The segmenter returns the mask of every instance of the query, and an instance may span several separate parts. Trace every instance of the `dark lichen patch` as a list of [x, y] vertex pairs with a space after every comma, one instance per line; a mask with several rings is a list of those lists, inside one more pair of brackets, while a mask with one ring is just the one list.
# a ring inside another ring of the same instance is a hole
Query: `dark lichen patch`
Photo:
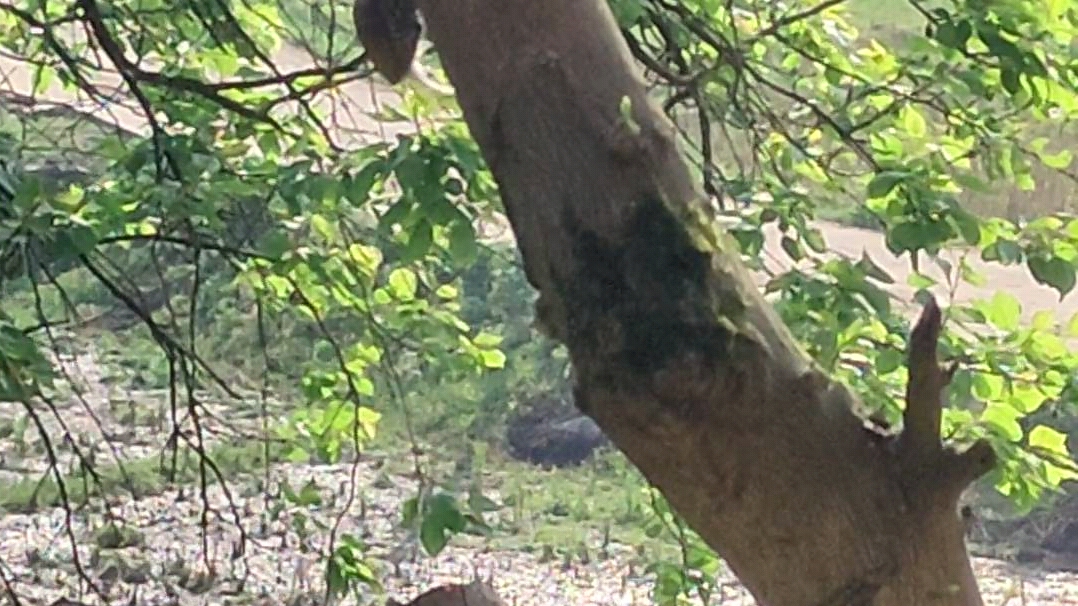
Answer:
[[684, 355], [690, 352], [697, 353], [708, 359], [728, 359], [731, 355], [734, 333], [716, 321], [709, 324], [687, 322], [680, 318], [652, 313], [640, 314], [631, 309], [624, 309], [618, 315], [624, 329], [622, 353], [624, 362], [632, 371], [647, 376], [665, 367], [671, 357]]
[[693, 353], [712, 359], [728, 359], [735, 335], [734, 323], [721, 321], [723, 303], [718, 289], [711, 285], [711, 251], [701, 251], [693, 242], [686, 228], [656, 194], [641, 201], [629, 222], [626, 235], [619, 239], [605, 238], [573, 221], [566, 221], [574, 245], [573, 258], [577, 264], [566, 283], [554, 285], [568, 306], [566, 319], [571, 350], [600, 351], [597, 340], [611, 336], [600, 334], [596, 318], [613, 318], [619, 327], [618, 335], [621, 360], [632, 372], [647, 376], [667, 366], [671, 358]]
[[624, 252], [621, 248], [601, 239], [593, 230], [579, 232], [574, 239], [575, 248], [573, 257], [578, 260], [579, 268], [577, 274], [582, 280], [577, 281], [574, 295], [590, 309], [604, 313], [621, 305], [629, 298], [634, 296], [626, 275]]
[[710, 262], [710, 254], [697, 249], [689, 237], [686, 228], [666, 207], [659, 197], [655, 196], [643, 201], [632, 218], [624, 252], [630, 279], [643, 282], [642, 287], [646, 292], [675, 300], [688, 300], [699, 297], [705, 292]]

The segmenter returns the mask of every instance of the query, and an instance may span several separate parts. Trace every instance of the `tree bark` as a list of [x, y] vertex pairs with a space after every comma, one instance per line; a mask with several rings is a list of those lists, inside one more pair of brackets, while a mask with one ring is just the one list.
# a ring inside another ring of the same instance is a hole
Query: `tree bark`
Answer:
[[477, 580], [466, 585], [458, 584], [443, 585], [427, 591], [412, 600], [406, 604], [402, 604], [391, 599], [387, 601], [385, 606], [506, 606], [505, 602], [499, 597], [489, 583]]
[[641, 76], [605, 2], [598, 0], [419, 0], [419, 6], [470, 127], [496, 179], [531, 282], [540, 293], [536, 314], [541, 328], [568, 346], [576, 373], [576, 401], [725, 561], [762, 605], [980, 606], [981, 602], [966, 550], [956, 503], [963, 489], [995, 463], [990, 446], [979, 442], [961, 454], [941, 445], [939, 421], [942, 394], [950, 375], [935, 359], [941, 311], [929, 303], [910, 339], [910, 381], [903, 433], [892, 436], [875, 435], [851, 410], [856, 396], [818, 371], [753, 284], [732, 239], [722, 233], [680, 155], [672, 126], [647, 96]]

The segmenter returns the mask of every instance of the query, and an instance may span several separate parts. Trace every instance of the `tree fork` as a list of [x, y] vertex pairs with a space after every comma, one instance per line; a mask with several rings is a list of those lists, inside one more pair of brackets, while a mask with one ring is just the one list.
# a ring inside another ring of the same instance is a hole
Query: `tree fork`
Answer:
[[910, 382], [904, 432], [892, 441], [870, 433], [850, 408], [857, 398], [816, 369], [752, 282], [731, 239], [718, 230], [677, 149], [674, 129], [650, 99], [606, 3], [599, 0], [418, 0], [418, 4], [470, 127], [497, 182], [531, 282], [540, 293], [536, 316], [544, 330], [567, 345], [575, 368], [577, 401], [682, 516], [723, 557], [761, 605], [979, 606], [981, 602], [966, 551], [956, 500], [966, 485], [993, 465], [991, 449], [981, 442], [961, 454], [942, 447], [939, 432], [941, 397], [950, 375], [935, 358], [942, 314], [933, 301], [926, 308], [910, 340]]

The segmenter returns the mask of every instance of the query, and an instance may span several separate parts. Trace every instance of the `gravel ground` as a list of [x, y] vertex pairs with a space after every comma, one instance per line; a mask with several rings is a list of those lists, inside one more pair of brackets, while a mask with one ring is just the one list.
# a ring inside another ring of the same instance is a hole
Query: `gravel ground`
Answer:
[[[132, 591], [138, 590], [139, 604], [301, 603], [321, 598], [323, 588], [317, 554], [324, 551], [326, 532], [298, 533], [296, 511], [275, 516], [263, 495], [233, 496], [249, 535], [245, 554], [233, 560], [240, 538], [222, 490], [209, 490], [209, 500], [216, 511], [207, 524], [206, 555], [199, 532], [203, 506], [197, 495], [172, 493], [111, 505], [111, 517], [125, 520], [125, 542], [133, 545], [118, 549], [101, 549], [105, 512], [77, 515], [72, 524], [81, 564], [115, 602], [127, 602]], [[401, 597], [440, 583], [467, 581], [478, 575], [490, 579], [506, 601], [522, 605], [577, 604], [646, 604], [647, 579], [635, 577], [627, 562], [630, 549], [601, 561], [567, 567], [560, 561], [543, 562], [530, 554], [451, 546], [436, 559], [403, 560], [396, 571], [387, 562], [383, 570], [389, 592]], [[74, 597], [78, 584], [70, 538], [66, 535], [65, 512], [59, 509], [34, 515], [11, 515], [0, 521], [0, 552], [19, 582], [17, 589], [31, 603], [45, 604], [63, 595]], [[389, 562], [400, 557], [402, 538], [393, 528], [401, 500], [410, 494], [406, 485], [387, 486], [373, 482], [365, 485], [366, 511], [362, 515], [358, 506], [350, 508], [341, 530], [365, 537], [373, 558]], [[350, 466], [276, 468], [273, 476], [286, 477], [295, 485], [313, 479], [322, 487], [348, 483]], [[330, 524], [341, 506], [305, 513]], [[216, 570], [216, 579], [206, 579], [207, 558]], [[374, 476], [370, 468], [360, 468], [361, 482]]]
[[[438, 558], [415, 557], [415, 544], [397, 526], [401, 503], [415, 493], [415, 481], [387, 474], [375, 456], [351, 465], [276, 465], [263, 477], [235, 478], [226, 487], [210, 486], [203, 496], [196, 486], [140, 498], [119, 497], [72, 512], [59, 508], [0, 516], [0, 569], [24, 604], [50, 604], [59, 597], [76, 598], [91, 604], [322, 604], [324, 589], [320, 554], [326, 553], [330, 527], [340, 518], [339, 532], [361, 537], [390, 596], [406, 599], [436, 584], [488, 577], [508, 603], [520, 606], [649, 604], [650, 583], [633, 548], [616, 545], [584, 562], [544, 558], [538, 554], [488, 550], [475, 538], [454, 541]], [[132, 420], [161, 395], [124, 390], [102, 373], [91, 352], [59, 359], [78, 384], [81, 397], [56, 398], [65, 427], [75, 439], [58, 445], [62, 466], [72, 463], [72, 442], [98, 458], [144, 456], [161, 451], [161, 418]], [[986, 559], [974, 561], [988, 605], [1078, 605], [1078, 575], [1048, 574]], [[31, 427], [22, 438], [0, 437], [0, 478], [37, 477], [45, 469], [40, 443]], [[309, 484], [317, 488], [323, 502], [317, 507], [281, 507], [282, 500], [269, 494], [285, 479], [293, 488]], [[233, 413], [229, 423], [208, 419], [219, 439], [257, 429], [258, 419], [236, 420]], [[754, 604], [733, 578], [724, 578], [724, 595], [712, 602], [735, 606]], [[0, 420], [14, 420], [23, 413], [19, 405], [0, 403]], [[43, 409], [41, 422], [54, 433], [62, 429], [59, 420]], [[382, 603], [384, 597], [371, 591], [361, 594], [360, 603]], [[355, 485], [363, 499], [348, 504], [349, 487]], [[210, 411], [224, 413], [224, 404], [210, 404]], [[88, 580], [101, 592], [95, 596]]]
[[[203, 544], [203, 505], [197, 493], [174, 491], [138, 500], [124, 499], [109, 503], [109, 511], [84, 511], [73, 515], [70, 525], [81, 566], [110, 602], [146, 604], [310, 604], [320, 600], [324, 589], [318, 555], [325, 549], [325, 531], [297, 532], [300, 517], [296, 511], [274, 514], [271, 500], [253, 491], [231, 497], [247, 535], [245, 553], [237, 554], [240, 537], [223, 490], [212, 488], [206, 493], [211, 507]], [[451, 546], [436, 559], [404, 560], [396, 571], [387, 563], [382, 570], [389, 593], [401, 599], [443, 582], [466, 582], [476, 575], [489, 579], [508, 603], [521, 606], [650, 604], [648, 580], [628, 547], [614, 547], [608, 557], [587, 563], [546, 561], [527, 553], [484, 550], [480, 547]], [[87, 583], [79, 581], [65, 511], [59, 508], [30, 515], [9, 515], [0, 520], [0, 552], [5, 575], [15, 580], [15, 589], [26, 604], [48, 604], [60, 597], [81, 597], [88, 603], [107, 603], [99, 597], [86, 594]], [[358, 466], [357, 475], [367, 502], [347, 509], [332, 500], [350, 480], [351, 465], [302, 467], [282, 466], [273, 470], [273, 479], [287, 478], [294, 485], [313, 480], [322, 487], [328, 506], [304, 512], [310, 519], [332, 524], [332, 517], [347, 511], [341, 530], [364, 537], [373, 558], [386, 562], [397, 559], [405, 542], [393, 525], [401, 502], [414, 487], [405, 481], [387, 485], [369, 465]], [[1001, 562], [977, 559], [975, 563], [988, 605], [1078, 605], [1078, 576], [1017, 569]], [[732, 578], [725, 578], [725, 595], [712, 603], [745, 606], [754, 603]], [[120, 532], [110, 531], [109, 520], [123, 520]], [[377, 596], [368, 592], [361, 603], [373, 603]], [[209, 561], [217, 576], [207, 575]]]

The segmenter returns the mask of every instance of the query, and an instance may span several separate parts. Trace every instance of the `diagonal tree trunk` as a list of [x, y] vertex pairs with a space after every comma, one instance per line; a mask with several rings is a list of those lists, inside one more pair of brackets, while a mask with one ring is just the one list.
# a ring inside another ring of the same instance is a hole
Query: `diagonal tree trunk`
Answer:
[[964, 488], [994, 464], [992, 449], [980, 442], [962, 454], [942, 447], [939, 434], [941, 395], [950, 375], [935, 359], [941, 310], [929, 303], [910, 339], [910, 381], [903, 433], [891, 439], [868, 432], [850, 408], [854, 396], [817, 370], [753, 285], [732, 240], [716, 229], [677, 149], [673, 128], [651, 102], [606, 4], [601, 0], [419, 0], [418, 4], [473, 133], [496, 179], [532, 284], [541, 292], [536, 312], [542, 328], [569, 347], [577, 378], [577, 402], [729, 565], [762, 605], [976, 606], [981, 602], [965, 548], [956, 502]]

